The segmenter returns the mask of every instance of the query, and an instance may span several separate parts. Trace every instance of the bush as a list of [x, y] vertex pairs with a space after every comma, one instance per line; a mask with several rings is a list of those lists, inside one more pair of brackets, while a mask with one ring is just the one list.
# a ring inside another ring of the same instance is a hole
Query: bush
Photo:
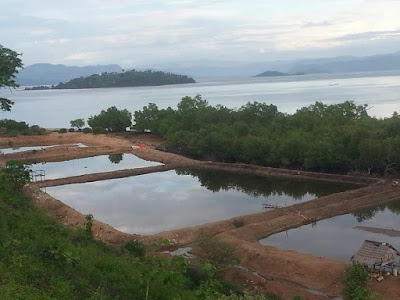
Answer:
[[114, 106], [107, 109], [106, 111], [104, 110], [98, 115], [90, 117], [88, 121], [89, 126], [93, 128], [98, 127], [106, 128], [110, 132], [119, 132], [126, 131], [126, 128], [131, 126], [132, 122], [132, 116], [130, 112], [126, 109], [122, 110], [119, 110]]
[[21, 134], [18, 130], [14, 129], [10, 129], [12, 130], [7, 130], [6, 132], [6, 136], [11, 137], [15, 137]]
[[92, 134], [106, 134], [107, 132], [107, 130], [105, 128], [101, 127], [94, 127], [92, 132], [94, 133]]
[[30, 126], [24, 122], [18, 122], [13, 120], [3, 119], [5, 120], [0, 120], [0, 130], [1, 134], [12, 137], [20, 135], [41, 135], [46, 134], [46, 129], [42, 128], [37, 125]]
[[233, 221], [233, 225], [237, 228], [243, 227], [244, 225], [244, 220], [242, 219], [236, 219], [236, 217]]
[[132, 256], [137, 257], [144, 257], [146, 253], [145, 247], [139, 242], [135, 240], [133, 240], [128, 242], [124, 245], [124, 249]]
[[59, 133], [63, 134], [68, 132], [69, 131], [65, 128], [62, 128], [58, 130], [58, 134]]
[[82, 128], [84, 129], [82, 130], [84, 134], [88, 134], [93, 132], [94, 131], [90, 128], [88, 127], [84, 127], [86, 128]]
[[202, 259], [216, 267], [216, 271], [223, 272], [229, 269], [234, 265], [239, 263], [239, 259], [233, 246], [227, 243], [220, 241], [215, 237], [208, 236], [204, 234], [200, 234], [197, 240], [197, 246], [204, 252], [200, 254]]
[[344, 285], [342, 294], [343, 294], [345, 300], [366, 300], [375, 299], [376, 296], [372, 294], [370, 290], [367, 285], [368, 273], [367, 269], [361, 264], [356, 263], [349, 267], [343, 280], [343, 285]]
[[75, 129], [74, 128], [70, 128], [69, 127], [68, 132], [75, 132]]
[[26, 163], [22, 161], [15, 160], [11, 160], [6, 162], [6, 166], [2, 171], [7, 182], [12, 188], [15, 192], [21, 190], [24, 185], [30, 181], [30, 175], [29, 164]]

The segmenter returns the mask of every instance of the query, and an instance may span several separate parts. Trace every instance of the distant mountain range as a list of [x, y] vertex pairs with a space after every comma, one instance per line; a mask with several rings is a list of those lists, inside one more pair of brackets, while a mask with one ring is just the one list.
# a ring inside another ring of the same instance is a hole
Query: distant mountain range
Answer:
[[[155, 66], [148, 65], [145, 69], [162, 70], [179, 74], [186, 74], [193, 77], [225, 77], [240, 76], [244, 77], [262, 73], [266, 70], [273, 70], [277, 72], [289, 74], [296, 74], [303, 73], [307, 74], [330, 73], [362, 72], [365, 71], [383, 71], [400, 70], [400, 51], [395, 53], [361, 57], [347, 56], [328, 58], [297, 60], [287, 60], [263, 62], [227, 61], [197, 61], [174, 63], [159, 63]], [[80, 67], [60, 65], [55, 65], [42, 63], [31, 65], [20, 71], [17, 77], [17, 82], [24, 86], [45, 85], [56, 85], [61, 82], [65, 83], [75, 78], [86, 77], [94, 74], [120, 72], [124, 70], [117, 64]], [[268, 74], [264, 76], [272, 76]]]
[[237, 76], [253, 76], [268, 70], [272, 70], [280, 72], [293, 74], [298, 73], [312, 74], [325, 73], [337, 73], [371, 71], [383, 71], [400, 70], [400, 51], [395, 53], [361, 57], [347, 56], [313, 59], [291, 60], [267, 61], [250, 62], [242, 61], [198, 61], [182, 62], [178, 64], [166, 63], [157, 65], [157, 69], [168, 70], [172, 72], [187, 74], [191, 76], [199, 77], [220, 76], [231, 76], [234, 74]]
[[298, 73], [292, 74], [286, 73], [275, 71], [266, 71], [264, 72], [259, 74], [253, 77], [271, 77], [288, 76], [301, 75], [305, 75], [305, 73]]
[[100, 74], [106, 72], [110, 73], [114, 72], [118, 73], [124, 71], [118, 64], [104, 65], [90, 66], [80, 67], [74, 66], [56, 65], [44, 63], [39, 63], [28, 66], [20, 71], [17, 76], [16, 80], [19, 84], [23, 86], [44, 85], [55, 85], [61, 82], [66, 82], [72, 79], [76, 78], [89, 76], [95, 74]]

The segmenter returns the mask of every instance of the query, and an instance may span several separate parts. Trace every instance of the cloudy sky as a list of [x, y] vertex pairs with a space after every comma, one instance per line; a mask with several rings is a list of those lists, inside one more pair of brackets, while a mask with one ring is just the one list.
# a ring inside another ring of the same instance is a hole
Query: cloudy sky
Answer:
[[160, 63], [175, 63], [193, 61], [240, 61], [247, 62], [349, 55], [359, 56], [400, 51], [400, 0], [273, 0], [112, 0], [38, 0], [34, 1], [18, 0], [0, 0], [0, 44], [23, 53], [24, 65], [40, 62], [60, 63], [74, 65], [117, 63], [125, 67], [143, 67], [154, 66]]

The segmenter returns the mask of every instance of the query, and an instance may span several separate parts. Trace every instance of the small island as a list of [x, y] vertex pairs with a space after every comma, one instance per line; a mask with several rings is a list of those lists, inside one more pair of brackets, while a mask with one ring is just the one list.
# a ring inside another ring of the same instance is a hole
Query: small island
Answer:
[[286, 73], [275, 71], [267, 71], [260, 74], [253, 76], [256, 77], [271, 77], [288, 76], [305, 75], [305, 73], [293, 73], [295, 74]]
[[25, 90], [47, 90], [52, 89], [55, 87], [53, 86], [47, 86], [41, 85], [41, 86], [25, 87]]
[[49, 87], [47, 86], [40, 86], [29, 88], [25, 88], [25, 90], [36, 90], [59, 89], [76, 89], [99, 88], [124, 87], [153, 86], [157, 86], [175, 84], [179, 84], [196, 83], [194, 79], [185, 75], [181, 75], [159, 71], [141, 71], [132, 70], [121, 73], [110, 73], [94, 74], [87, 77], [82, 77], [73, 79], [65, 83], [59, 83], [58, 85]]

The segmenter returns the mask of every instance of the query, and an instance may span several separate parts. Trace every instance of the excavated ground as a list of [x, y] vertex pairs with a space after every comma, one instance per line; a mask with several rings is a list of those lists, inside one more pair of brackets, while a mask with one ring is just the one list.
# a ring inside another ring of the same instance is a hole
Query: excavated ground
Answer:
[[[143, 159], [161, 162], [166, 165], [161, 166], [85, 175], [46, 181], [27, 185], [26, 192], [35, 204], [44, 209], [66, 226], [83, 226], [85, 220], [82, 214], [40, 190], [41, 187], [78, 183], [140, 175], [150, 173], [182, 168], [203, 168], [255, 174], [262, 176], [272, 176], [351, 183], [359, 185], [358, 189], [331, 195], [268, 212], [249, 215], [193, 227], [170, 231], [151, 236], [142, 236], [123, 233], [99, 221], [94, 222], [93, 230], [95, 238], [110, 244], [119, 244], [132, 239], [138, 239], [145, 243], [149, 243], [160, 238], [168, 238], [176, 248], [183, 246], [194, 246], [199, 234], [213, 235], [234, 245], [241, 259], [241, 268], [231, 271], [228, 276], [233, 280], [240, 283], [246, 282], [246, 288], [261, 292], [267, 291], [279, 294], [285, 299], [290, 299], [297, 294], [307, 299], [328, 299], [339, 295], [341, 290], [340, 278], [349, 264], [331, 259], [260, 245], [258, 240], [283, 231], [316, 221], [395, 201], [400, 199], [400, 188], [392, 185], [390, 181], [375, 178], [337, 175], [268, 168], [248, 165], [202, 162], [166, 152], [158, 151], [151, 146], [134, 150], [130, 147], [135, 143], [145, 143], [152, 146], [157, 146], [163, 141], [159, 138], [146, 134], [128, 134], [111, 136], [71, 133], [66, 134], [53, 134], [37, 137], [0, 138], [0, 146], [5, 147], [67, 144], [82, 143], [90, 147], [84, 148], [65, 146], [0, 156], [0, 165], [11, 159], [21, 159], [31, 162], [59, 161], [113, 153], [133, 153]], [[373, 288], [387, 299], [400, 299], [400, 282], [393, 277], [380, 284], [372, 282]], [[243, 226], [239, 228], [235, 227], [234, 219], [240, 219]]]

